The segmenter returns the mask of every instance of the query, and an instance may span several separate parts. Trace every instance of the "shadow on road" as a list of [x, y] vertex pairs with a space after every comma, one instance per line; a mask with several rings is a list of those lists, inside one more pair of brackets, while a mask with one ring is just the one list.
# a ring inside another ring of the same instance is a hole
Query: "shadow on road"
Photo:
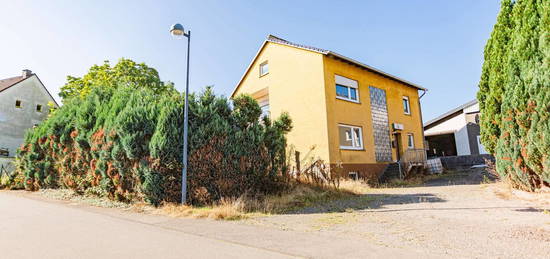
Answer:
[[369, 194], [357, 196], [352, 198], [333, 201], [322, 205], [306, 208], [286, 213], [287, 214], [303, 214], [326, 213], [332, 213], [343, 212], [351, 210], [358, 210], [377, 209], [382, 208], [387, 205], [419, 203], [445, 202], [445, 200], [430, 193], [418, 193], [414, 194]]
[[465, 169], [449, 171], [437, 176], [432, 176], [435, 178], [426, 181], [426, 182], [420, 186], [438, 186], [461, 185], [473, 185], [493, 182], [497, 179], [495, 176], [487, 172], [486, 168], [468, 168], [470, 169]]

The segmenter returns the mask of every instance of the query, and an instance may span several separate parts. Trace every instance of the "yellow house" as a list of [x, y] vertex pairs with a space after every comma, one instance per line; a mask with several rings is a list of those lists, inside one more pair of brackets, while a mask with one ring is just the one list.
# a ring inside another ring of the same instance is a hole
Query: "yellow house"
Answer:
[[248, 94], [258, 101], [263, 112], [275, 118], [283, 112], [288, 112], [293, 121], [293, 129], [288, 135], [288, 144], [303, 156], [313, 156], [331, 164], [342, 164], [344, 173], [354, 177], [374, 178], [380, 176], [389, 163], [397, 161], [410, 149], [424, 149], [424, 141], [419, 92], [427, 89], [331, 51], [294, 43], [269, 35], [260, 48], [231, 95]]

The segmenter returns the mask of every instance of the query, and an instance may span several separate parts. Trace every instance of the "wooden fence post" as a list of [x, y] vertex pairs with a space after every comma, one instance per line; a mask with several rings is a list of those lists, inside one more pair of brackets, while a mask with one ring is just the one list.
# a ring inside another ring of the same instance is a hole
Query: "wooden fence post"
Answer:
[[296, 178], [299, 183], [300, 180], [301, 167], [300, 162], [300, 153], [299, 151], [295, 151], [295, 155], [296, 169]]

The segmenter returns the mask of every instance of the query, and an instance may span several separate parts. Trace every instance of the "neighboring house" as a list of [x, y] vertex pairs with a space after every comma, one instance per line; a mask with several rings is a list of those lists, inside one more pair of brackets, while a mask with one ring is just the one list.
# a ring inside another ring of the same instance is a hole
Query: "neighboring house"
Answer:
[[307, 156], [319, 158], [331, 164], [342, 164], [344, 173], [356, 177], [376, 177], [386, 168], [388, 163], [398, 160], [405, 150], [412, 149], [423, 149], [423, 135], [421, 113], [418, 90], [425, 91], [422, 87], [331, 51], [294, 43], [269, 35], [260, 48], [231, 95], [249, 94], [259, 102], [263, 112], [275, 118], [283, 112], [288, 112], [293, 122], [293, 129], [288, 135], [288, 144], [301, 153], [302, 158]]
[[452, 110], [424, 124], [424, 132], [428, 146], [428, 156], [432, 157], [445, 156], [454, 156], [488, 154], [480, 142], [479, 107], [477, 100], [473, 100]]
[[47, 90], [38, 77], [29, 70], [23, 70], [23, 75], [0, 80], [0, 149], [3, 155], [14, 156], [17, 149], [23, 142], [26, 130], [37, 125], [46, 118], [49, 112], [48, 102], [53, 102], [57, 108], [56, 102]]

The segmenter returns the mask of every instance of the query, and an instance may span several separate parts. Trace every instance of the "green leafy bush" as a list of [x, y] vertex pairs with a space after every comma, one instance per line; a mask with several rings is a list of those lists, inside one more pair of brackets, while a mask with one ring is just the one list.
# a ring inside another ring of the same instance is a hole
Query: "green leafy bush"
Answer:
[[501, 177], [509, 180], [515, 187], [530, 191], [544, 187], [550, 187], [550, 1], [542, 0], [502, 0], [500, 13], [490, 38], [485, 48], [485, 55], [478, 95], [481, 113], [481, 131], [482, 141], [488, 151], [495, 155], [497, 171]]
[[[116, 88], [108, 87], [95, 87], [85, 96], [64, 99], [64, 105], [42, 124], [28, 132], [24, 144], [18, 152], [18, 172], [25, 177], [25, 188], [29, 190], [44, 188], [70, 188], [79, 193], [91, 193], [105, 195], [118, 200], [143, 200], [156, 204], [166, 201], [177, 202], [181, 200], [181, 183], [183, 135], [183, 115], [184, 99], [175, 92], [158, 92], [147, 87], [139, 88], [125, 86]], [[250, 96], [237, 96], [232, 104], [226, 98], [215, 96], [211, 89], [207, 89], [199, 94], [191, 94], [189, 98], [189, 142], [188, 199], [194, 204], [205, 204], [225, 198], [237, 197], [243, 194], [264, 194], [281, 192], [286, 186], [285, 135], [291, 128], [291, 119], [285, 114], [273, 122], [268, 118], [260, 119], [260, 107]]]

